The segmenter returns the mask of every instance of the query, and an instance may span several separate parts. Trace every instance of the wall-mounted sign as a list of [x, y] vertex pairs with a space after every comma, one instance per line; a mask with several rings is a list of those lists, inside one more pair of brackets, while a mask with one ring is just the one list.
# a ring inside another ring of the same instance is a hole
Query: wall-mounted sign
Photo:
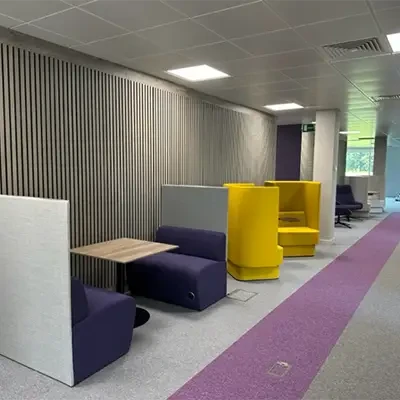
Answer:
[[315, 124], [302, 124], [302, 132], [315, 132]]

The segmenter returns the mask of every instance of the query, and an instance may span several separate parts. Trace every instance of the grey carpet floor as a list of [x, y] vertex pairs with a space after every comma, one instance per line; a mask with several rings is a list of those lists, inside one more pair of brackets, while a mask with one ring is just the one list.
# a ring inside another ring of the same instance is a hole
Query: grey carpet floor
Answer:
[[304, 398], [308, 400], [321, 400], [325, 399], [346, 400], [400, 400], [400, 246], [398, 246], [364, 299], [310, 387]]
[[258, 293], [247, 302], [226, 298], [202, 313], [188, 311], [184, 309], [145, 299], [138, 299], [138, 304], [148, 309], [151, 313], [151, 319], [148, 324], [137, 330], [134, 334], [131, 350], [127, 355], [72, 389], [0, 356], [0, 400], [165, 400], [180, 387], [295, 291], [376, 225], [383, 216], [379, 215], [369, 220], [352, 222], [354, 229], [336, 228], [336, 242], [319, 246], [317, 254], [314, 258], [300, 258], [286, 259], [281, 267], [281, 278], [276, 281], [252, 282], [238, 282], [229, 277], [228, 284], [229, 293], [237, 289]]

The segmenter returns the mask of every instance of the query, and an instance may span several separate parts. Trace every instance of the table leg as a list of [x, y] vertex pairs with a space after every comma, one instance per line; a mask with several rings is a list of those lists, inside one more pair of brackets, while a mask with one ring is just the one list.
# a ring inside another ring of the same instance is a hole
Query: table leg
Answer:
[[119, 263], [117, 263], [117, 274], [116, 291], [119, 293], [125, 293], [125, 264]]
[[[117, 274], [116, 291], [123, 294], [125, 293], [125, 264], [119, 263], [117, 263]], [[134, 328], [140, 327], [141, 326], [148, 322], [150, 318], [150, 313], [146, 310], [142, 308], [138, 307], [136, 307], [136, 315], [135, 319]]]

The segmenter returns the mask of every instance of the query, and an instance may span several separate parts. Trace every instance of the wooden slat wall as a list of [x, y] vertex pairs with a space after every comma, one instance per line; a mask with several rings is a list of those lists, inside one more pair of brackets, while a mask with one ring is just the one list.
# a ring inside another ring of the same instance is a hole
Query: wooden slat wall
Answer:
[[[262, 180], [274, 178], [276, 129], [273, 117], [253, 112], [244, 113], [206, 102], [199, 97], [172, 92], [34, 52], [8, 44], [0, 44], [0, 193], [70, 200], [71, 214], [71, 246], [74, 247], [125, 236], [151, 240], [160, 220], [160, 195], [162, 183], [219, 185], [227, 181]], [[72, 256], [72, 272], [86, 282], [103, 287], [113, 287], [115, 270], [105, 263]]]

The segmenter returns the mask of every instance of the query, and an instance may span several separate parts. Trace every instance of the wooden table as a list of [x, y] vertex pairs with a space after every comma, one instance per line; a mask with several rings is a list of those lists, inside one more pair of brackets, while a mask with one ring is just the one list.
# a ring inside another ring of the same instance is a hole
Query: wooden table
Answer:
[[[177, 248], [178, 246], [154, 242], [145, 241], [127, 238], [122, 238], [72, 249], [71, 253], [112, 261], [117, 263], [117, 280], [116, 289], [118, 293], [125, 293], [125, 274], [126, 264], [141, 258]], [[136, 307], [135, 329], [136, 328], [146, 323], [151, 315], [144, 309]]]
[[160, 243], [127, 238], [122, 238], [72, 249], [71, 253], [112, 261], [117, 263], [117, 292], [124, 293], [125, 285], [125, 268], [126, 264], [141, 258], [177, 248], [178, 246]]

